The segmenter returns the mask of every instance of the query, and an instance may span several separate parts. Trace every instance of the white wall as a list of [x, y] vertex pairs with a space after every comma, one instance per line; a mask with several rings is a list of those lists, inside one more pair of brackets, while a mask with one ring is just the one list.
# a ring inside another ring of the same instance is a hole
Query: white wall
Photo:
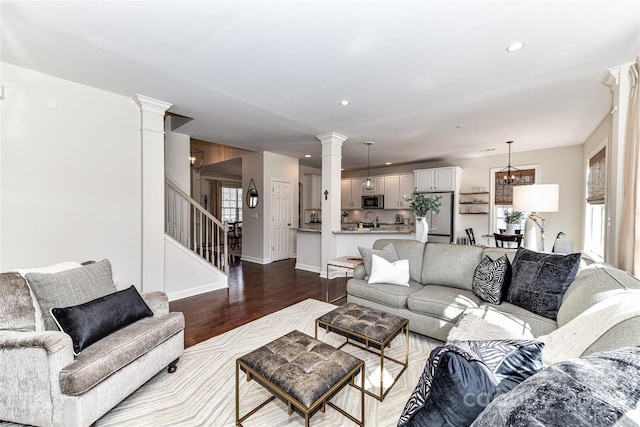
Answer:
[[[292, 202], [293, 210], [292, 227], [298, 223], [298, 214], [297, 207], [299, 202], [297, 189], [299, 178], [298, 159], [268, 152], [261, 152], [242, 155], [242, 187], [245, 193], [249, 187], [250, 179], [254, 180], [260, 197], [258, 207], [250, 210], [243, 202], [243, 236], [242, 259], [247, 261], [266, 264], [271, 262], [271, 190], [272, 180], [288, 181], [292, 183], [293, 198]], [[293, 254], [295, 253], [295, 235], [291, 234]]]
[[[2, 112], [1, 149], [0, 209], [2, 221], [0, 225], [0, 271], [13, 268], [40, 266], [65, 261], [110, 258], [114, 275], [121, 289], [133, 284], [139, 287], [141, 276], [141, 176], [140, 113], [132, 98], [118, 95], [8, 64], [2, 63], [2, 82], [6, 98], [0, 102]], [[47, 97], [55, 98], [56, 108], [47, 108]]]
[[180, 186], [180, 188], [188, 194], [190, 194], [190, 177], [191, 169], [189, 164], [190, 148], [190, 136], [169, 131], [171, 128], [170, 123], [173, 116], [168, 116], [165, 120], [165, 157], [165, 174]]
[[263, 173], [263, 164], [264, 152], [259, 152], [242, 155], [242, 185], [245, 195], [252, 178], [259, 194], [259, 202], [256, 208], [252, 209], [248, 208], [245, 201], [243, 199], [243, 230], [242, 253], [242, 260], [263, 264], [265, 263], [263, 234], [264, 224], [265, 199], [268, 195], [265, 189]]
[[[574, 241], [574, 247], [577, 251], [582, 248], [583, 232], [583, 204], [585, 189], [583, 167], [583, 145], [515, 153], [511, 154], [511, 165], [517, 167], [521, 165], [540, 165], [539, 174], [536, 178], [537, 183], [548, 184], [552, 183], [559, 184], [560, 194], [560, 212], [539, 214], [546, 219], [545, 238], [545, 250], [551, 251], [557, 233], [561, 231]], [[490, 188], [491, 175], [490, 168], [504, 168], [508, 162], [508, 155], [498, 155], [468, 159], [460, 159], [456, 164], [463, 168], [461, 191], [471, 191], [472, 186], [483, 186]], [[480, 234], [494, 233], [488, 229], [489, 217], [484, 215], [461, 215], [461, 231], [472, 226], [477, 240]], [[457, 236], [462, 238], [462, 233]]]
[[165, 285], [164, 290], [167, 294], [170, 301], [187, 297], [228, 287], [228, 281], [226, 275], [218, 273], [214, 267], [213, 267], [202, 258], [191, 251], [169, 236], [165, 235], [164, 243], [165, 257], [164, 271], [165, 275]]
[[[263, 224], [263, 255], [266, 262], [271, 262], [271, 249], [272, 245], [271, 224], [271, 214], [272, 210], [271, 197], [272, 191], [271, 187], [274, 180], [287, 181], [291, 183], [292, 195], [293, 197], [291, 201], [292, 211], [292, 228], [298, 225], [298, 203], [299, 161], [298, 159], [269, 152], [264, 152], [264, 156], [263, 183], [266, 188], [264, 200], [264, 210], [265, 214]], [[291, 230], [290, 239], [291, 255], [294, 256], [295, 252], [295, 241], [296, 237]]]

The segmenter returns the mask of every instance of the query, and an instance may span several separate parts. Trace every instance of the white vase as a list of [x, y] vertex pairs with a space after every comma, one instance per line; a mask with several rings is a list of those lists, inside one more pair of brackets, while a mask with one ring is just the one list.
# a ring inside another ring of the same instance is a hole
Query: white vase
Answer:
[[424, 243], [428, 241], [429, 226], [427, 222], [426, 217], [415, 217], [416, 231], [416, 235], [415, 239], [419, 241]]
[[515, 233], [516, 228], [517, 224], [506, 223], [506, 234], [510, 235], [514, 235]]

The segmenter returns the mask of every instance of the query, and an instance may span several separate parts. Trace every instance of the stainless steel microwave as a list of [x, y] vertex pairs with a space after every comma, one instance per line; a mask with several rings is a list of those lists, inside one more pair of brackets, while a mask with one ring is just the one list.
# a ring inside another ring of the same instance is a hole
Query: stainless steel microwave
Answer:
[[384, 195], [362, 195], [362, 201], [361, 205], [362, 209], [384, 209]]

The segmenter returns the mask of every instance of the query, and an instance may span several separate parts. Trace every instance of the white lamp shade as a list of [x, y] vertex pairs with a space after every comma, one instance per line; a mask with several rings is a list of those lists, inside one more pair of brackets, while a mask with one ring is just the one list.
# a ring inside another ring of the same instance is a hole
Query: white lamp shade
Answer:
[[532, 185], [522, 185], [513, 187], [513, 209], [517, 211], [538, 212], [555, 212], [559, 211], [559, 184], [534, 184]]

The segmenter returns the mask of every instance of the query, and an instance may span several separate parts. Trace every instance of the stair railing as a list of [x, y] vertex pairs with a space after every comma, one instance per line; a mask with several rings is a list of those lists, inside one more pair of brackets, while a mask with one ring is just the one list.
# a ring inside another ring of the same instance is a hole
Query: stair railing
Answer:
[[165, 178], [165, 233], [184, 246], [200, 256], [217, 268], [229, 275], [228, 224], [220, 221], [176, 185], [169, 178]]

